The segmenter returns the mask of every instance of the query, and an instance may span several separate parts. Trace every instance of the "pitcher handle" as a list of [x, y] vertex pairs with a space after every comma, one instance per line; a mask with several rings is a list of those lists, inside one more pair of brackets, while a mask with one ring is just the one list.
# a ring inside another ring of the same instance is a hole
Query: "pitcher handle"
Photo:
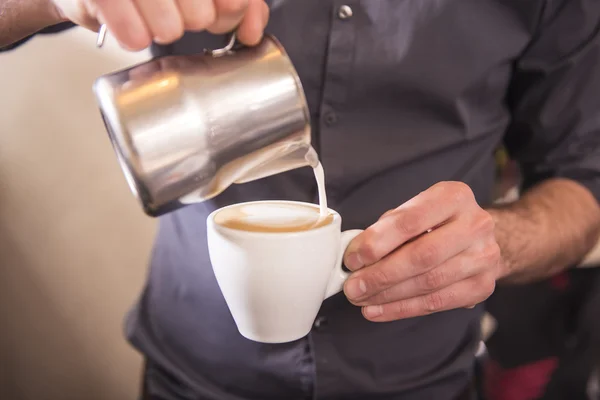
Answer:
[[[229, 40], [225, 47], [213, 50], [209, 49], [204, 49], [205, 53], [214, 56], [212, 57], [217, 57], [228, 54], [231, 52], [236, 42], [236, 35], [235, 30], [231, 35]], [[107, 32], [107, 28], [106, 24], [102, 24], [99, 30], [97, 38], [96, 45], [100, 49], [104, 44]]]
[[236, 42], [236, 32], [234, 31], [231, 35], [228, 42], [225, 47], [217, 49], [204, 49], [204, 53], [210, 55], [214, 57], [219, 57], [223, 55], [229, 54], [231, 53]]
[[105, 41], [107, 31], [107, 27], [106, 24], [102, 24], [100, 27], [97, 38], [97, 40], [96, 44], [98, 48], [102, 47]]

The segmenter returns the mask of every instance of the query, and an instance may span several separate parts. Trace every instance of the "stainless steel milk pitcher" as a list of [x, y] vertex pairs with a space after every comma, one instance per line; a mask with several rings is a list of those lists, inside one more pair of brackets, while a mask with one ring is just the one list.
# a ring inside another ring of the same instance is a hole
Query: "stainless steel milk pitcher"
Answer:
[[190, 56], [165, 56], [98, 78], [94, 85], [94, 92], [107, 130], [118, 160], [130, 188], [148, 215], [157, 216], [189, 204], [213, 198], [234, 183], [243, 183], [296, 168], [316, 165], [318, 160], [311, 146], [309, 114], [303, 90], [295, 69], [282, 46], [273, 36], [266, 35], [258, 46], [234, 48], [234, 36], [225, 48]]

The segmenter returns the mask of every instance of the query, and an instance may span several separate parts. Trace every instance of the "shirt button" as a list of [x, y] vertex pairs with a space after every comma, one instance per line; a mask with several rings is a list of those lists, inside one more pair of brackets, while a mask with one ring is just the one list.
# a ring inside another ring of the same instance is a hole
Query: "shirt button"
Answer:
[[347, 5], [343, 5], [339, 8], [338, 12], [338, 16], [341, 20], [345, 20], [351, 18], [353, 14], [353, 10]]
[[329, 126], [334, 125], [337, 121], [337, 116], [334, 112], [330, 111], [331, 112], [327, 112], [324, 117], [325, 124]]
[[324, 326], [327, 322], [327, 321], [326, 317], [320, 316], [316, 318], [316, 319], [314, 322], [314, 328], [317, 329], [318, 329]]

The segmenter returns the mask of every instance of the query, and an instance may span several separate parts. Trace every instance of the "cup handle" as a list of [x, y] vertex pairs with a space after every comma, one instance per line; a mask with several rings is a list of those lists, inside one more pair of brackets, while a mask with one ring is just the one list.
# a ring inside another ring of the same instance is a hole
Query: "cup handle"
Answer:
[[325, 295], [325, 299], [326, 299], [342, 291], [344, 283], [347, 280], [351, 273], [345, 271], [342, 267], [344, 253], [350, 242], [359, 234], [364, 230], [356, 229], [342, 232], [341, 237], [341, 242], [335, 267], [332, 272], [329, 280]]

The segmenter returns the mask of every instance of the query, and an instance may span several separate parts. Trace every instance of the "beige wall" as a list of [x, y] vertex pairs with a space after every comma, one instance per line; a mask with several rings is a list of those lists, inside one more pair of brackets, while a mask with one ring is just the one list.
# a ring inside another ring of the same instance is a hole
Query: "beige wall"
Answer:
[[135, 399], [139, 381], [140, 356], [125, 342], [122, 333], [122, 318], [140, 291], [146, 272], [146, 264], [156, 222], [144, 216], [129, 191], [118, 167], [92, 96], [91, 83], [96, 76], [147, 58], [147, 53], [129, 54], [119, 50], [111, 37], [103, 50], [95, 49], [95, 34], [78, 29], [55, 37], [38, 38], [16, 51], [0, 55], [0, 400], [116, 400]]

